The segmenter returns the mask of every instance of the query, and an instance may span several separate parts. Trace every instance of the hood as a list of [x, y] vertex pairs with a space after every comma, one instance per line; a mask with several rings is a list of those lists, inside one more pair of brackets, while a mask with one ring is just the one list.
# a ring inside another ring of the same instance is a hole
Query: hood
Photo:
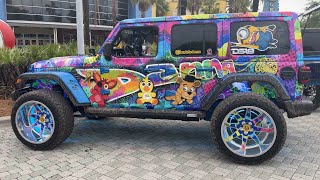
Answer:
[[63, 57], [51, 58], [53, 59], [39, 61], [32, 64], [29, 69], [31, 71], [39, 71], [47, 69], [61, 68], [64, 67], [74, 67], [93, 66], [98, 66], [99, 64], [97, 58], [98, 57], [79, 56], [66, 56], [68, 57]]

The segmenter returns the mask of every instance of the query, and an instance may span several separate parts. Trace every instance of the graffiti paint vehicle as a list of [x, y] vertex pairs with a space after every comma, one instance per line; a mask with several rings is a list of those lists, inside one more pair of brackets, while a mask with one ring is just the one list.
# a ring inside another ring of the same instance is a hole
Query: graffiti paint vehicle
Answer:
[[[211, 121], [212, 138], [216, 141], [220, 150], [240, 162], [248, 163], [261, 161], [271, 158], [279, 152], [285, 142], [287, 130], [283, 112], [290, 118], [306, 115], [312, 113], [312, 102], [303, 96], [303, 84], [309, 81], [310, 69], [304, 66], [300, 24], [295, 13], [287, 12], [230, 14], [182, 16], [124, 20], [117, 24], [106, 40], [97, 56], [64, 57], [36, 62], [30, 66], [30, 72], [24, 73], [18, 78], [13, 98], [16, 102], [12, 112], [12, 126], [17, 137], [26, 145], [34, 149], [52, 149], [69, 137], [73, 127], [73, 111], [79, 111], [86, 115], [117, 117], [159, 118], [192, 121], [204, 120]], [[41, 127], [37, 122], [44, 123]]]

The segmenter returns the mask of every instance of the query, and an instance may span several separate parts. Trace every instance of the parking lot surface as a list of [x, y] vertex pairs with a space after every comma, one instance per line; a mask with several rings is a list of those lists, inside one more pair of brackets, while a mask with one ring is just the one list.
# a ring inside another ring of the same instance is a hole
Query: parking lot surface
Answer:
[[292, 119], [287, 119], [288, 135], [284, 148], [276, 157], [261, 164], [253, 165], [242, 165], [234, 163], [230, 159], [219, 152], [210, 137], [209, 122], [204, 121], [196, 122], [190, 122], [162, 120], [116, 118], [108, 118], [104, 120], [88, 120], [84, 118], [77, 118], [75, 122], [75, 128], [70, 138], [57, 148], [51, 151], [33, 151], [24, 146], [14, 135], [9, 121], [0, 121], [0, 179], [107, 179], [144, 179], [148, 180], [157, 179], [251, 179], [320, 179], [320, 111], [308, 116]]

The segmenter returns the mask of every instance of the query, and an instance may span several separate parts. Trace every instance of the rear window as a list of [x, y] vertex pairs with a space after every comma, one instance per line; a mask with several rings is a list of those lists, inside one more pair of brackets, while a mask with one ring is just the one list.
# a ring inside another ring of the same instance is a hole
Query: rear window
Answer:
[[200, 56], [207, 55], [209, 56], [215, 54], [217, 50], [217, 26], [214, 24], [189, 24], [187, 25], [178, 25], [173, 27], [172, 32], [171, 53], [175, 56]]
[[290, 43], [288, 27], [286, 22], [280, 21], [259, 21], [251, 22], [253, 21], [247, 22], [242, 21], [240, 22], [233, 22], [231, 25], [231, 53], [234, 55], [272, 55], [287, 54], [290, 49]]

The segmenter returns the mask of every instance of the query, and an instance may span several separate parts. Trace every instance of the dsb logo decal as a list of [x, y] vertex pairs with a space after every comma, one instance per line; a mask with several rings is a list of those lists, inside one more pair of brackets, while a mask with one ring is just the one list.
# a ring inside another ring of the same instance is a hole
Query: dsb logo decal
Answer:
[[255, 53], [255, 50], [251, 48], [250, 49], [244, 48], [246, 49], [242, 48], [232, 48], [231, 51], [233, 55], [241, 55], [246, 54], [251, 55]]

